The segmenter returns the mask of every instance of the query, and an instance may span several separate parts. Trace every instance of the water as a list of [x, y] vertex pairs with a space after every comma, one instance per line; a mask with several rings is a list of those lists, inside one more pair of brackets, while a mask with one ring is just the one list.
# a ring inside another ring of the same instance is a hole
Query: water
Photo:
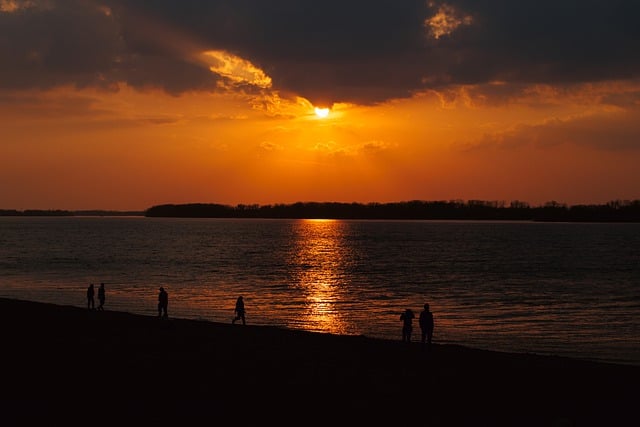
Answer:
[[[525, 222], [193, 219], [125, 217], [1, 217], [0, 222], [0, 296], [84, 307], [87, 284], [105, 282], [107, 291], [106, 309], [156, 316], [158, 288], [162, 285], [169, 293], [169, 316], [231, 323], [236, 296], [244, 295], [248, 323], [341, 334], [401, 340], [400, 314], [407, 306], [418, 314], [424, 302], [429, 302], [436, 319], [434, 342], [501, 351], [555, 355], [640, 366], [640, 224], [544, 223]], [[419, 340], [419, 328], [415, 324], [413, 340]]]

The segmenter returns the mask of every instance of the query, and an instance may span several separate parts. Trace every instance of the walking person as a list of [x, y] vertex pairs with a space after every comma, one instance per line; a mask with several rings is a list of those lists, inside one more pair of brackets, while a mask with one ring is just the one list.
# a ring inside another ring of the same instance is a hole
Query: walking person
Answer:
[[168, 294], [163, 287], [159, 287], [158, 304], [158, 317], [167, 318], [168, 318]]
[[428, 303], [425, 303], [419, 317], [419, 325], [421, 329], [421, 343], [427, 350], [431, 350], [431, 346], [434, 327], [434, 321], [433, 314], [430, 310], [430, 307]]
[[400, 316], [400, 320], [404, 321], [403, 322], [402, 333], [402, 341], [407, 343], [411, 342], [411, 338], [413, 326], [413, 320], [415, 316], [414, 312], [408, 307]]
[[88, 288], [87, 289], [87, 305], [89, 310], [95, 310], [95, 301], [94, 297], [95, 293], [95, 289], [93, 284], [90, 284]]
[[239, 296], [236, 301], [235, 308], [234, 307], [235, 316], [232, 321], [232, 324], [235, 324], [236, 321], [241, 320], [243, 325], [246, 325], [245, 316], [245, 310], [243, 298], [242, 296]]
[[103, 311], [104, 309], [105, 298], [106, 298], [105, 292], [105, 288], [104, 283], [101, 283], [98, 289], [98, 299], [99, 303], [98, 310]]

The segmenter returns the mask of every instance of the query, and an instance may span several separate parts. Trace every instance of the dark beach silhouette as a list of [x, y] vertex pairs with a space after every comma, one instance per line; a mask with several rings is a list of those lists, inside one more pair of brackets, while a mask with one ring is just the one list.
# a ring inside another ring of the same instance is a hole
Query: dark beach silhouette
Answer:
[[408, 345], [397, 340], [385, 340], [356, 336], [342, 336], [250, 324], [240, 330], [228, 322], [172, 319], [172, 328], [159, 327], [155, 316], [137, 315], [109, 310], [98, 316], [86, 316], [86, 308], [37, 303], [0, 298], [0, 323], [3, 327], [3, 381], [2, 420], [5, 425], [73, 425], [78, 424], [119, 425], [125, 422], [142, 425], [199, 425], [242, 415], [241, 423], [291, 425], [303, 423], [332, 425], [336, 423], [379, 424], [383, 420], [416, 425], [551, 427], [569, 425], [584, 427], [622, 426], [637, 418], [637, 395], [633, 392], [640, 382], [640, 366], [625, 366], [527, 354], [502, 353], [434, 343], [434, 351], [426, 362], [420, 344]]

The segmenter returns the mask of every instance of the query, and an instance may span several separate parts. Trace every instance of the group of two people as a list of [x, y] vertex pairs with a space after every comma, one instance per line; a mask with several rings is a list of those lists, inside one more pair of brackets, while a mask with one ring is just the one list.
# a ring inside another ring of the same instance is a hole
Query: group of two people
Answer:
[[[429, 303], [425, 303], [419, 317], [419, 325], [421, 329], [421, 343], [429, 349], [431, 348], [434, 326], [434, 319], [433, 314], [430, 309]], [[408, 308], [400, 316], [400, 320], [403, 321], [402, 334], [402, 342], [411, 342], [411, 337], [413, 329], [413, 319], [416, 317], [412, 309]]]
[[[164, 288], [160, 286], [159, 290], [158, 303], [158, 317], [164, 318], [168, 318], [168, 294]], [[239, 296], [236, 301], [236, 304], [234, 310], [235, 316], [232, 320], [232, 324], [235, 324], [236, 321], [241, 320], [243, 325], [246, 325], [245, 312], [243, 297]]]
[[[96, 310], [95, 303], [95, 288], [92, 282], [87, 289], [87, 305], [89, 310]], [[98, 297], [99, 305], [97, 310], [103, 311], [106, 297], [106, 293], [104, 283], [101, 283], [98, 289]]]
[[[160, 286], [160, 290], [158, 300], [158, 316], [164, 318], [168, 317], [168, 295], [164, 288]], [[87, 304], [89, 310], [95, 310], [95, 288], [93, 282], [88, 286], [86, 295], [87, 297]], [[97, 308], [97, 310], [103, 311], [106, 298], [106, 292], [104, 283], [101, 283], [98, 289], [98, 297], [99, 305]]]
[[[158, 317], [168, 318], [168, 295], [164, 288], [160, 287], [159, 291], [158, 304]], [[91, 310], [95, 309], [95, 302], [94, 298], [95, 292], [94, 284], [90, 284], [87, 290], [87, 294], [88, 308]], [[106, 297], [106, 293], [104, 283], [101, 283], [98, 291], [98, 295], [99, 305], [97, 309], [103, 311]]]
[[[158, 317], [164, 318], [168, 318], [168, 294], [164, 288], [160, 286], [159, 290], [158, 303]], [[247, 324], [246, 323], [245, 316], [245, 311], [243, 297], [239, 296], [236, 302], [235, 308], [234, 310], [236, 314], [232, 321], [234, 325], [236, 321], [241, 320], [243, 325]]]

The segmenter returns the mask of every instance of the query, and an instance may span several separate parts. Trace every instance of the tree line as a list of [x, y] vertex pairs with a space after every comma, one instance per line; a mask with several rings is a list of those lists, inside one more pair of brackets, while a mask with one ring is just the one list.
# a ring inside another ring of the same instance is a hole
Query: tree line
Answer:
[[411, 201], [384, 203], [298, 202], [290, 204], [261, 205], [257, 204], [239, 204], [235, 206], [223, 204], [209, 203], [165, 204], [153, 206], [143, 211], [69, 210], [28, 210], [0, 209], [0, 216], [135, 216], [158, 217], [206, 218], [322, 219], [375, 219], [434, 220], [504, 220], [578, 222], [640, 222], [640, 200], [615, 200], [604, 204], [570, 205], [553, 201], [537, 206], [532, 206], [525, 202], [515, 200], [510, 202], [474, 200], [426, 201], [415, 200]]
[[640, 200], [616, 200], [603, 204], [581, 205], [569, 205], [552, 201], [539, 206], [530, 206], [527, 202], [515, 201], [510, 202], [474, 200], [430, 201], [413, 200], [409, 201], [384, 203], [298, 202], [290, 204], [276, 204], [270, 205], [246, 204], [230, 205], [210, 203], [164, 204], [151, 207], [143, 213], [148, 217], [220, 218], [339, 219], [381, 219], [422, 220], [505, 220], [607, 222], [640, 222]]

